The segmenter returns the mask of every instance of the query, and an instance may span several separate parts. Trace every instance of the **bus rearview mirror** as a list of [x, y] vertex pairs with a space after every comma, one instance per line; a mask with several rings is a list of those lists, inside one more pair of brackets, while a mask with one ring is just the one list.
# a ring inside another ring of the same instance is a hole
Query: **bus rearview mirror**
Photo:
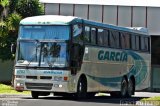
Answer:
[[15, 54], [16, 50], [16, 45], [17, 44], [13, 43], [11, 45], [11, 53], [14, 54]]

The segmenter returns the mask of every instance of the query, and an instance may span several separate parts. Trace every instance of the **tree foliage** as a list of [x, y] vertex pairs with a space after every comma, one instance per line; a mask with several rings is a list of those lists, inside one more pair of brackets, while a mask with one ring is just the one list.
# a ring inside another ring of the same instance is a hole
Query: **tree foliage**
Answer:
[[[6, 60], [13, 59], [13, 57], [10, 51], [10, 47], [11, 43], [15, 43], [18, 35], [18, 29], [20, 20], [23, 18], [36, 15], [39, 15], [43, 13], [43, 8], [40, 4], [38, 0], [0, 0], [0, 59], [2, 60]], [[8, 11], [8, 15], [6, 17], [2, 18], [3, 13], [5, 8], [7, 8]]]
[[0, 21], [4, 21], [2, 20], [3, 18], [3, 12], [6, 7], [9, 6], [9, 0], [0, 0]]
[[35, 15], [39, 15], [43, 13], [43, 8], [41, 4], [40, 6], [39, 0], [19, 0], [16, 7], [16, 11], [24, 17], [35, 16]]
[[0, 32], [0, 59], [5, 60], [11, 59], [13, 58], [11, 53], [10, 50], [10, 46], [12, 42], [16, 42], [18, 30], [20, 20], [22, 19], [21, 16], [15, 13], [14, 13], [10, 15], [5, 19], [5, 20], [3, 24], [1, 24], [0, 29], [1, 29]]
[[20, 0], [10, 0], [10, 1], [9, 5], [10, 3], [9, 8], [9, 12], [8, 10], [9, 14], [12, 13], [14, 13], [18, 2]]

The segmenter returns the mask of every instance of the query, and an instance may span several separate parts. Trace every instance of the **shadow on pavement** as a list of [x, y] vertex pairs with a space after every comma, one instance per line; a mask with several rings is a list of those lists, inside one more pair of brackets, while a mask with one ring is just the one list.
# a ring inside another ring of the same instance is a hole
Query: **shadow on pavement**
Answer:
[[[71, 101], [80, 102], [84, 102], [99, 103], [106, 103], [121, 104], [130, 103], [135, 104], [137, 100], [138, 101], [141, 99], [146, 98], [148, 97], [138, 97], [124, 98], [117, 98], [119, 97], [115, 98], [117, 97], [105, 96], [96, 96], [92, 98], [88, 99], [80, 100], [76, 100], [75, 98], [71, 97], [55, 97], [50, 96], [48, 97], [38, 97], [40, 98], [36, 100], [57, 100], [62, 101], [60, 100], [67, 101]], [[33, 99], [31, 97], [29, 98], [21, 98], [24, 99]]]

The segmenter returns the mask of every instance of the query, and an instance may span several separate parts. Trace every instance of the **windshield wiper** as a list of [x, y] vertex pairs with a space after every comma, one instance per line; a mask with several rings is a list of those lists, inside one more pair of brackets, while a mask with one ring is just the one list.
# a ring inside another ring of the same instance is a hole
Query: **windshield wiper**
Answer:
[[[40, 40], [35, 40], [37, 44], [36, 45], [36, 52], [33, 56], [33, 57], [28, 63], [26, 66], [28, 68], [32, 61], [35, 59], [37, 60], [37, 52], [39, 47], [42, 47], [38, 45], [39, 41]], [[33, 66], [36, 67], [38, 66]]]
[[48, 61], [48, 59], [47, 59], [47, 63], [49, 67], [53, 67], [51, 62]]
[[[27, 69], [31, 63], [36, 57], [37, 54], [35, 54], [33, 58], [30, 60], [26, 66]], [[35, 65], [34, 67], [36, 67]]]

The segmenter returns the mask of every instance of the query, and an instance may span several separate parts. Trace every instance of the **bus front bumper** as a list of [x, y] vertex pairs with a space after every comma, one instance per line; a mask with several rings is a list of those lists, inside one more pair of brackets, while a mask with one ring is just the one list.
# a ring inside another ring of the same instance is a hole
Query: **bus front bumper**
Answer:
[[37, 91], [52, 92], [71, 92], [69, 89], [69, 82], [67, 81], [59, 82], [61, 81], [48, 81], [50, 80], [46, 81], [44, 81], [36, 80], [38, 81], [34, 80], [36, 81], [24, 80], [16, 79], [14, 82], [14, 86], [15, 90], [20, 91]]

